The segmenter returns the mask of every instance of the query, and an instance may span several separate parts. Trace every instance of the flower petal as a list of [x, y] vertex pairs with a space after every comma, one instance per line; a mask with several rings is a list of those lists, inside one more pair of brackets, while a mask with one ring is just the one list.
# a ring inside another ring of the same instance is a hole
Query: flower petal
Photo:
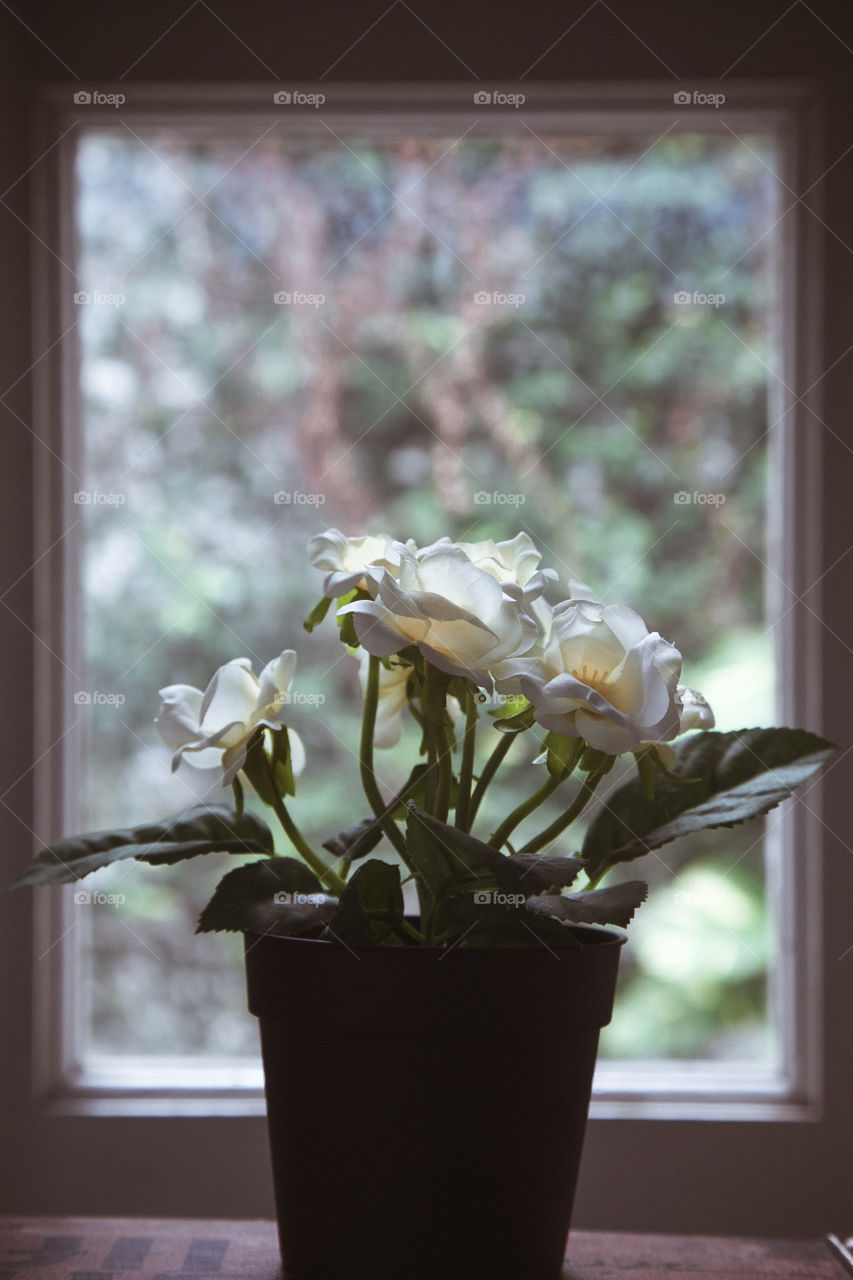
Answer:
[[221, 730], [225, 726], [229, 726], [229, 731], [238, 725], [248, 725], [258, 704], [259, 682], [252, 672], [250, 659], [240, 658], [226, 663], [217, 670], [206, 690], [201, 710], [201, 728], [206, 735], [218, 735], [224, 746], [233, 745], [233, 741], [222, 740]]
[[272, 716], [280, 722], [283, 716], [288, 690], [296, 669], [297, 655], [295, 650], [287, 649], [265, 666], [258, 679], [259, 687], [257, 697], [257, 715]]
[[715, 717], [712, 709], [702, 694], [698, 691], [688, 687], [679, 685], [677, 691], [681, 704], [680, 723], [679, 732], [681, 733], [696, 729], [707, 730], [713, 729], [715, 722]]
[[197, 741], [201, 735], [199, 725], [203, 695], [200, 690], [192, 686], [177, 684], [160, 689], [161, 706], [154, 722], [162, 739], [170, 748], [175, 749], [188, 743]]
[[348, 537], [334, 527], [324, 533], [311, 538], [308, 544], [309, 559], [314, 567], [328, 571], [323, 584], [323, 594], [331, 598], [336, 598], [358, 587], [372, 590], [373, 569], [399, 570], [399, 557], [393, 550], [395, 543], [384, 534]]

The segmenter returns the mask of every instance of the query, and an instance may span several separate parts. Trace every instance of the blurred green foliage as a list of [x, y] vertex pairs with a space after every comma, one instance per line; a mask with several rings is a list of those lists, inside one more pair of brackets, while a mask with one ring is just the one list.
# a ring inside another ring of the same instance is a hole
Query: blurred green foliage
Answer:
[[[218, 788], [208, 773], [169, 774], [168, 755], [151, 727], [160, 686], [178, 681], [204, 687], [218, 664], [244, 654], [258, 667], [287, 646], [299, 649], [298, 691], [326, 697], [321, 705], [293, 707], [310, 762], [293, 809], [308, 836], [320, 841], [363, 813], [354, 762], [359, 713], [355, 662], [339, 646], [331, 619], [308, 641], [300, 626], [321, 588], [303, 553], [308, 536], [330, 525], [427, 541], [446, 533], [462, 540], [529, 532], [563, 582], [579, 576], [605, 600], [627, 602], [685, 653], [685, 682], [706, 690], [723, 729], [772, 718], [773, 657], [764, 616], [765, 526], [774, 162], [767, 138], [671, 131], [666, 137], [509, 133], [504, 137], [298, 137], [151, 133], [143, 140], [94, 128], [82, 135], [77, 161], [80, 288], [123, 293], [124, 304], [80, 307], [85, 490], [122, 498], [81, 504], [83, 688], [121, 694], [124, 704], [81, 706], [72, 738], [81, 773], [79, 825], [98, 828], [170, 812]], [[768, 949], [760, 832], [716, 834], [651, 866], [658, 893], [639, 915], [625, 962], [619, 1012], [604, 1047], [614, 1054], [760, 1056], [769, 1052], [766, 976]], [[196, 915], [223, 868], [121, 869], [107, 873], [128, 898], [121, 910], [89, 909], [90, 1045], [115, 1052], [254, 1053], [257, 1033], [246, 1015], [237, 941], [191, 935]], [[702, 903], [702, 926], [685, 937], [678, 908], [687, 892]], [[379, 761], [389, 791], [409, 772], [399, 752]], [[521, 797], [526, 759], [504, 793]], [[741, 949], [723, 964], [735, 932]]]

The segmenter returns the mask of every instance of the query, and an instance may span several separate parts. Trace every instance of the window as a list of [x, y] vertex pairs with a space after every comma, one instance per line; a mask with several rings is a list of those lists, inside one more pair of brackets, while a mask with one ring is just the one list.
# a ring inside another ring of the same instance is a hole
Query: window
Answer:
[[[83, 583], [71, 614], [52, 614], [50, 649], [75, 655], [65, 670], [45, 653], [43, 687], [63, 691], [44, 714], [42, 796], [52, 801], [52, 828], [110, 824], [180, 807], [194, 780], [173, 781], [148, 729], [155, 689], [178, 678], [202, 685], [216, 665], [252, 644], [261, 659], [298, 638], [299, 611], [283, 636], [280, 614], [306, 608], [305, 538], [330, 523], [400, 527], [421, 538], [471, 529], [497, 536], [524, 524], [564, 576], [573, 571], [634, 604], [684, 650], [691, 682], [705, 688], [725, 728], [739, 724], [745, 697], [756, 720], [770, 718], [774, 661], [807, 660], [801, 614], [775, 584], [799, 594], [791, 541], [803, 528], [778, 517], [804, 453], [794, 433], [796, 388], [808, 385], [791, 319], [805, 232], [777, 229], [801, 146], [795, 100], [744, 91], [741, 113], [679, 120], [668, 92], [649, 88], [636, 95], [552, 93], [536, 116], [477, 116], [448, 90], [427, 110], [417, 94], [377, 111], [360, 92], [342, 93], [339, 111], [282, 116], [249, 100], [226, 111], [200, 99], [167, 129], [157, 92], [107, 125], [77, 125], [56, 147], [62, 260], [79, 262], [75, 284], [44, 260], [41, 279], [56, 304], [40, 350], [76, 323], [82, 395], [67, 364], [61, 439], [41, 406], [45, 433], [71, 474], [45, 466], [43, 480], [60, 492], [42, 548], [60, 542], [64, 559], [46, 558], [44, 584]], [[55, 898], [41, 937], [57, 998], [41, 1019], [45, 1073], [81, 1110], [257, 1110], [244, 1016], [190, 1021], [180, 997], [166, 1017], [130, 1028], [123, 1011], [175, 964], [171, 936], [180, 936], [180, 964], [203, 1002], [229, 972], [206, 961], [228, 942], [191, 939], [192, 910], [182, 924], [165, 923], [181, 899], [142, 876], [111, 885], [132, 904], [125, 915]], [[601, 1072], [604, 1114], [756, 1115], [758, 1105], [804, 1109], [815, 1096], [806, 1005], [814, 957], [777, 950], [769, 996], [762, 956], [728, 955], [735, 1028], [699, 1016], [690, 1041], [671, 1040], [674, 1056], [722, 1059], [719, 1069], [682, 1067], [660, 1084], [660, 1066]], [[765, 938], [764, 900], [787, 930], [793, 896], [804, 893], [777, 819], [766, 894], [758, 831], [735, 846], [739, 870], [712, 889], [733, 894], [720, 909], [754, 913], [757, 953]], [[234, 1057], [208, 1073], [218, 1100], [187, 1084], [186, 1064], [172, 1062], [159, 1090], [141, 1083], [138, 1057], [177, 1043], [182, 1057], [228, 1043]], [[610, 1055], [643, 1053], [642, 1021], [668, 994], [630, 966], [637, 1033], [608, 1036]], [[710, 850], [702, 847], [682, 882], [662, 868], [658, 913], [706, 892]], [[94, 962], [111, 975], [88, 1010], [80, 1006], [80, 968]], [[64, 773], [57, 766], [55, 706], [66, 716]], [[75, 115], [66, 98], [54, 100], [57, 135]], [[239, 970], [230, 970], [231, 1007], [242, 1006]], [[729, 662], [729, 679], [715, 691], [708, 680]], [[795, 1017], [777, 1018], [781, 992]], [[727, 654], [707, 643], [725, 630]], [[130, 772], [146, 789], [129, 795]]]
[[[253, 136], [223, 123], [204, 140], [174, 128], [81, 129], [76, 144], [77, 213], [83, 469], [73, 512], [80, 550], [81, 683], [67, 742], [79, 765], [77, 827], [124, 825], [211, 791], [210, 775], [170, 777], [167, 755], [150, 729], [155, 689], [176, 679], [200, 685], [229, 654], [250, 651], [258, 664], [285, 645], [302, 651], [296, 718], [313, 764], [298, 800], [300, 824], [317, 845], [363, 806], [352, 766], [359, 728], [354, 663], [342, 659], [332, 627], [318, 632], [306, 654], [299, 621], [319, 583], [300, 557], [309, 536], [325, 527], [390, 529], [425, 543], [449, 530], [458, 538], [530, 532], [562, 572], [599, 584], [607, 600], [629, 599], [686, 652], [688, 680], [707, 690], [723, 728], [773, 720], [773, 643], [765, 612], [768, 362], [774, 358], [773, 294], [776, 139], [660, 124], [656, 130], [580, 132], [568, 121], [459, 135], [420, 117], [404, 132], [325, 126]], [[605, 1036], [605, 1054], [771, 1062], [775, 1045], [767, 997], [767, 933], [760, 825], [660, 854], [649, 871], [659, 884], [625, 961], [620, 1015]], [[87, 936], [85, 989], [92, 992], [83, 1053], [257, 1054], [255, 1030], [245, 1017], [240, 939], [192, 938], [193, 920], [228, 861], [164, 875], [122, 864], [98, 882], [108, 907], [82, 890], [72, 942]], [[404, 780], [394, 752], [382, 764], [392, 790]], [[141, 998], [153, 986], [164, 993], [155, 1006]]]

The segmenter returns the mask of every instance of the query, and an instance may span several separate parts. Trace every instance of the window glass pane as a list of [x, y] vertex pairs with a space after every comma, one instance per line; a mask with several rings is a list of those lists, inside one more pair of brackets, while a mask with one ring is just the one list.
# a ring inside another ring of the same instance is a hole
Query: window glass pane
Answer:
[[[152, 724], [159, 687], [178, 682], [204, 687], [218, 664], [241, 655], [260, 666], [287, 646], [300, 652], [294, 719], [310, 761], [293, 809], [307, 834], [319, 842], [363, 814], [354, 760], [358, 728], [357, 664], [339, 645], [330, 619], [308, 641], [300, 624], [320, 592], [320, 575], [306, 567], [305, 541], [330, 525], [428, 541], [443, 534], [472, 540], [528, 530], [560, 577], [586, 580], [606, 602], [626, 602], [685, 653], [684, 681], [705, 691], [723, 729], [772, 719], [773, 655], [764, 602], [768, 366], [773, 364], [771, 313], [775, 184], [772, 139], [672, 131], [663, 135], [538, 133], [516, 126], [504, 136], [315, 134], [85, 131], [76, 162], [84, 482], [80, 491], [82, 668], [72, 741], [79, 768], [79, 822], [91, 828], [144, 820], [220, 794], [210, 775], [184, 767], [175, 776]], [[654, 883], [625, 955], [619, 1015], [603, 1040], [608, 1055], [766, 1060], [773, 1052], [766, 988], [770, 952], [760, 823], [666, 848], [642, 870]], [[122, 1053], [254, 1054], [257, 1031], [245, 1015], [239, 939], [192, 935], [196, 915], [228, 861], [158, 871], [121, 864], [91, 883], [114, 899], [80, 903], [77, 921], [93, 998], [83, 1041], [93, 1050]], [[401, 749], [380, 761], [388, 790], [409, 772]], [[505, 793], [522, 794], [529, 744]]]

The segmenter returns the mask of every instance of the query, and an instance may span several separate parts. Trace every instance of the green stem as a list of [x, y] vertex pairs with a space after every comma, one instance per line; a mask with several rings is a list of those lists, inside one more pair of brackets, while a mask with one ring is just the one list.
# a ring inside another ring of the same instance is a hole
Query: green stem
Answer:
[[488, 787], [516, 738], [518, 734], [510, 733], [500, 733], [499, 741], [491, 753], [482, 771], [472, 796], [468, 815], [469, 821], [469, 830], [475, 819], [480, 805]]
[[288, 812], [282, 798], [274, 793], [272, 807], [283, 829], [296, 850], [322, 883], [333, 890], [339, 895], [345, 887], [345, 883], [332, 868], [327, 866], [306, 841]]
[[449, 733], [446, 703], [448, 686], [450, 681], [449, 675], [425, 662], [423, 690], [421, 700], [428, 757], [426, 808], [430, 814], [445, 822], [448, 816], [452, 783], [452, 741]]
[[365, 795], [384, 833], [406, 863], [407, 859], [405, 840], [382, 798], [373, 768], [373, 743], [379, 696], [380, 659], [372, 654], [369, 660], [368, 678], [365, 692], [360, 749], [360, 778]]
[[435, 812], [438, 785], [437, 768], [437, 746], [434, 726], [425, 720], [424, 733], [427, 749], [427, 772], [425, 776], [426, 787], [425, 794], [425, 807], [427, 812], [431, 814]]
[[434, 945], [434, 939], [433, 930], [434, 920], [438, 906], [438, 899], [433, 896], [426, 909], [422, 914], [421, 924], [423, 933], [424, 945], [429, 946]]
[[344, 883], [346, 882], [352, 865], [346, 858], [340, 858], [334, 869], [334, 871]]
[[438, 786], [434, 814], [442, 823], [448, 821], [452, 785], [452, 745], [447, 727], [439, 724], [436, 731], [438, 746]]
[[554, 777], [549, 775], [546, 781], [526, 800], [511, 812], [490, 838], [489, 844], [498, 849], [504, 844], [515, 827], [538, 808], [564, 780], [562, 777]]
[[459, 777], [456, 811], [456, 827], [468, 833], [473, 818], [471, 790], [472, 786], [478, 716], [477, 700], [471, 687], [466, 685], [467, 691], [466, 720]]
[[553, 842], [579, 815], [592, 797], [599, 783], [609, 769], [609, 760], [606, 768], [602, 767], [587, 775], [582, 785], [569, 808], [537, 836], [530, 840], [520, 851], [525, 854], [536, 853]]
[[414, 941], [420, 945], [424, 945], [425, 941], [425, 936], [408, 921], [403, 919], [398, 927], [408, 936]]

